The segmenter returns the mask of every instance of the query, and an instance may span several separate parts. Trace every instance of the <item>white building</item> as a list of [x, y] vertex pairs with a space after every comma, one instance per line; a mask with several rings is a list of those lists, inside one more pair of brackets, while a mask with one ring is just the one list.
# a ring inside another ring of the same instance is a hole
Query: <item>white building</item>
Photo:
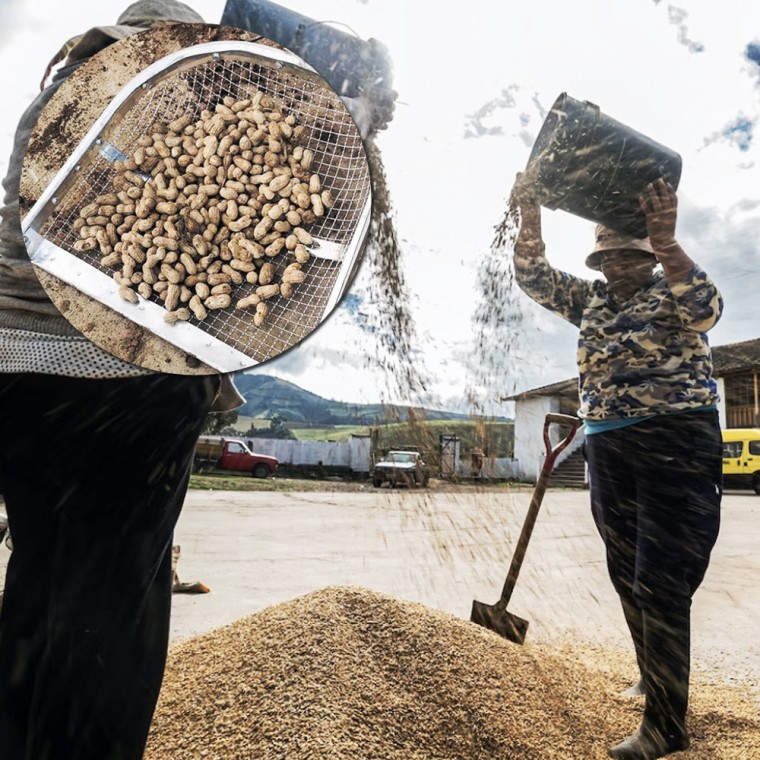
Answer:
[[[575, 416], [579, 408], [577, 378], [571, 378], [553, 384], [529, 390], [505, 399], [515, 402], [514, 452], [518, 479], [534, 483], [542, 466], [545, 455], [543, 428], [546, 414], [559, 413]], [[744, 342], [713, 347], [713, 364], [720, 397], [719, 410], [720, 421], [723, 429], [760, 426], [760, 338]], [[562, 473], [561, 465], [566, 462], [565, 469], [569, 468], [571, 457], [574, 463], [581, 461], [580, 448], [585, 437], [581, 429], [568, 448], [559, 455], [552, 483], [556, 484]], [[554, 425], [550, 429], [551, 445], [556, 445], [568, 431]]]

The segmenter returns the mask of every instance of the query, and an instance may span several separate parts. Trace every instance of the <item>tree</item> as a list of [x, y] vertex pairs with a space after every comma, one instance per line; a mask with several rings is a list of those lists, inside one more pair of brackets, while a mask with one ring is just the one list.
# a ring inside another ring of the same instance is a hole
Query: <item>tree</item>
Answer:
[[227, 427], [235, 424], [238, 419], [238, 410], [234, 410], [219, 412], [210, 412], [207, 416], [202, 431], [202, 435], [219, 435]]
[[264, 438], [287, 439], [295, 440], [296, 437], [292, 430], [288, 427], [285, 420], [280, 415], [276, 415], [270, 419], [270, 426], [268, 429], [264, 428], [256, 429], [253, 425], [244, 436], [249, 438], [259, 437]]

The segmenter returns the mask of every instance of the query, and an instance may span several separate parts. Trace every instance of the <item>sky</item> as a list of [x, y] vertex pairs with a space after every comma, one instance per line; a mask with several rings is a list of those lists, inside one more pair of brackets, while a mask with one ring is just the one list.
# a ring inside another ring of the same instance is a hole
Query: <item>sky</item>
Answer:
[[[427, 404], [465, 410], [481, 357], [474, 349], [474, 316], [485, 295], [480, 274], [516, 174], [523, 169], [547, 111], [560, 93], [597, 104], [602, 112], [678, 152], [683, 157], [677, 235], [685, 250], [714, 278], [725, 299], [724, 315], [709, 337], [713, 346], [760, 337], [756, 309], [760, 263], [760, 5], [742, 0], [667, 2], [663, 0], [631, 0], [627, 2], [538, 0], [521, 4], [474, 0], [434, 13], [423, 0], [283, 0], [281, 4], [320, 21], [337, 23], [363, 38], [381, 40], [392, 58], [397, 99], [393, 122], [375, 138], [382, 154], [402, 249], [402, 269], [411, 317], [413, 361], [428, 380]], [[405, 400], [390, 380], [367, 329], [369, 268], [364, 266], [347, 302], [302, 344], [254, 370], [282, 377], [322, 396], [347, 401]], [[97, 3], [63, 4], [53, 0], [0, 0], [0, 67], [4, 105], [0, 117], [0, 174], [4, 174], [17, 118], [35, 94], [48, 60], [66, 39], [95, 24], [114, 23], [125, 3], [103, 0]], [[577, 330], [518, 293], [513, 302], [515, 339], [508, 347], [499, 334], [492, 335], [497, 378], [482, 392], [497, 397], [574, 376]], [[593, 278], [583, 261], [593, 245], [593, 223], [560, 211], [543, 211], [544, 237], [550, 262], [578, 276]], [[220, 21], [224, 0], [188, 1], [210, 24]]]

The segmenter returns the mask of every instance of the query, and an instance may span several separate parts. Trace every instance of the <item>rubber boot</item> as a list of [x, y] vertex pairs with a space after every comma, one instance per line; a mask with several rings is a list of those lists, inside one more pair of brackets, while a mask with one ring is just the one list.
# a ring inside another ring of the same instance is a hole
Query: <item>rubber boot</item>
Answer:
[[627, 689], [620, 693], [620, 696], [627, 697], [641, 697], [645, 696], [645, 685], [643, 675], [640, 675], [639, 681]]
[[665, 614], [644, 610], [643, 620], [645, 662], [644, 679], [646, 702], [642, 724], [634, 734], [608, 752], [609, 756], [621, 760], [653, 760], [689, 747], [689, 739], [685, 723], [688, 695], [690, 660], [690, 624], [688, 612]]

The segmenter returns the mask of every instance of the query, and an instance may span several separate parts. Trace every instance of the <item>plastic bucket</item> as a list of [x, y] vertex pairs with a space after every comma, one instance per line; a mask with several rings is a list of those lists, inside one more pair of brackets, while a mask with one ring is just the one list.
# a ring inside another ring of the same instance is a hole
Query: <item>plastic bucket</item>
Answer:
[[563, 92], [556, 100], [542, 126], [531, 153], [526, 170], [534, 184], [538, 201], [547, 208], [559, 209], [640, 238], [647, 237], [645, 218], [638, 201], [647, 184], [661, 177], [677, 188], [680, 178], [682, 162], [679, 154], [607, 116], [593, 103], [575, 100]]
[[390, 90], [392, 79], [392, 72], [384, 47], [376, 40], [365, 41], [349, 31], [343, 31], [266, 0], [227, 0], [220, 24], [252, 31], [276, 42], [308, 62], [331, 86], [340, 96], [357, 97], [364, 83], [384, 84]]

